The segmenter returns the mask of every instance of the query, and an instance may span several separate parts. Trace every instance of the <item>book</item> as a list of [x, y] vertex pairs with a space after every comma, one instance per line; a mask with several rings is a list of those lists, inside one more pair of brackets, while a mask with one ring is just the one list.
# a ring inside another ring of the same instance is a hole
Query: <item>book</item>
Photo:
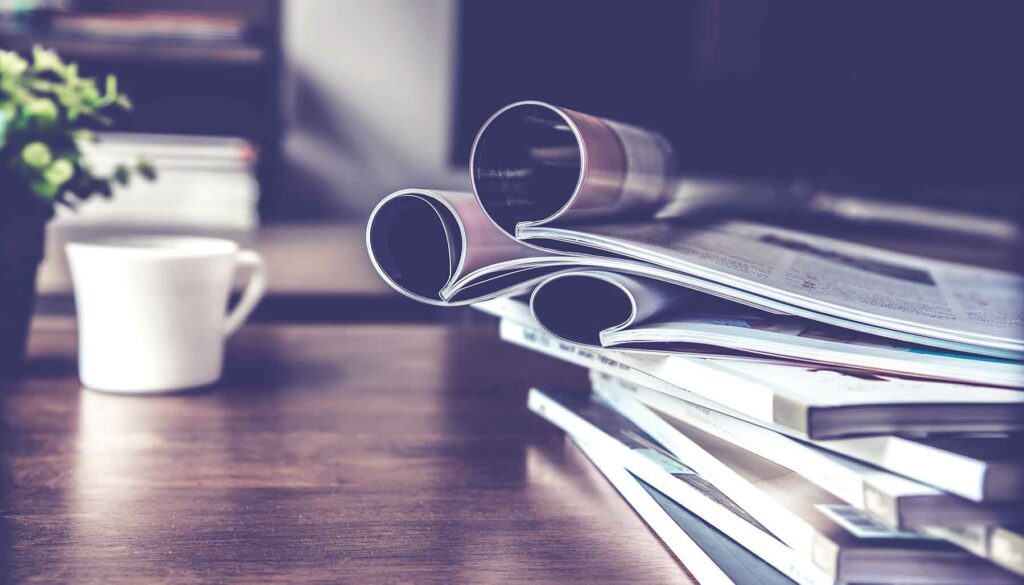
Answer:
[[[529, 408], [575, 437], [585, 437], [604, 453], [618, 458], [627, 469], [696, 514], [788, 576], [800, 582], [903, 582], [907, 583], [1014, 582], [1016, 577], [943, 541], [892, 531], [789, 474], [783, 479], [775, 479], [777, 470], [768, 462], [736, 452], [702, 451], [702, 447], [712, 444], [705, 439], [682, 458], [675, 447], [644, 431], [607, 406], [568, 395], [532, 389], [527, 400]], [[665, 471], [665, 463], [655, 464], [650, 457], [667, 452], [669, 462], [676, 461], [695, 473], [674, 475]], [[741, 470], [738, 474], [716, 457]], [[636, 452], [639, 445], [649, 451]]]
[[52, 32], [68, 38], [125, 42], [225, 43], [240, 42], [244, 39], [248, 27], [244, 20], [228, 16], [215, 16], [199, 13], [179, 12], [120, 13], [116, 12], [89, 14], [57, 14], [51, 19], [50, 27]]
[[143, 157], [157, 170], [157, 180], [151, 181], [135, 178], [128, 185], [116, 186], [114, 198], [94, 198], [76, 205], [74, 209], [58, 208], [56, 219], [57, 225], [171, 229], [195, 229], [218, 232], [247, 232], [258, 226], [259, 183], [255, 175], [256, 152], [247, 140], [231, 137], [114, 133], [99, 133], [96, 141], [83, 143], [83, 151], [97, 173], [111, 173], [118, 163], [131, 164]]
[[616, 489], [636, 512], [700, 583], [727, 583], [773, 585], [790, 585], [793, 581], [668, 497], [630, 473], [612, 458], [607, 457], [601, 449], [580, 438], [571, 437], [572, 441]]

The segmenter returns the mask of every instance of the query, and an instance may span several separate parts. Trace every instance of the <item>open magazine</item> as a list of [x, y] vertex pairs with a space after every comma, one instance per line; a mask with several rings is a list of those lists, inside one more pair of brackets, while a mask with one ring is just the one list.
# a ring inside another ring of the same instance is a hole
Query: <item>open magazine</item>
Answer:
[[1018, 275], [910, 256], [745, 221], [724, 221], [700, 227], [664, 220], [633, 220], [621, 223], [560, 225], [559, 214], [518, 224], [513, 235], [490, 220], [489, 210], [470, 194], [407, 189], [388, 196], [372, 211], [367, 232], [367, 244], [373, 264], [388, 283], [404, 294], [431, 304], [466, 304], [530, 289], [547, 278], [582, 267], [641, 277], [717, 297], [774, 314], [782, 314], [908, 343], [958, 352], [1012, 359], [1024, 359], [1024, 279]]
[[800, 317], [770, 313], [706, 295], [694, 294], [656, 280], [592, 269], [579, 269], [555, 274], [538, 283], [529, 300], [533, 318], [552, 335], [574, 343], [599, 347], [720, 358], [823, 365], [883, 374], [1018, 388], [1024, 387], [1024, 362], [945, 351], [841, 328]]

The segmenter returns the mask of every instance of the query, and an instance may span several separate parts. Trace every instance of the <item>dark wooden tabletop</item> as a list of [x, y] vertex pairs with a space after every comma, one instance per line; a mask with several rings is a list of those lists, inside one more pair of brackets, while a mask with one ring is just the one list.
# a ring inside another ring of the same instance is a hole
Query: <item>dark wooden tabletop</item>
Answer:
[[38, 318], [31, 342], [30, 373], [0, 391], [2, 458], [0, 546], [0, 581], [110, 582], [516, 582], [689, 582], [689, 576], [613, 489], [557, 431], [525, 410], [525, 392], [531, 384], [563, 387], [584, 384], [582, 371], [498, 342], [494, 323], [478, 320], [456, 325], [249, 325], [231, 341], [226, 376], [216, 388], [197, 394], [148, 397], [106, 395], [81, 389], [76, 377], [74, 327], [70, 318]]

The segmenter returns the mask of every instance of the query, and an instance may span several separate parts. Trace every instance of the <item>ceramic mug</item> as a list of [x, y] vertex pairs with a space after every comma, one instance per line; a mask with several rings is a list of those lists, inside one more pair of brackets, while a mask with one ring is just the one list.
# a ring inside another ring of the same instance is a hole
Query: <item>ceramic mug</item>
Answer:
[[[174, 236], [140, 236], [73, 242], [66, 245], [73, 283], [78, 321], [79, 351], [79, 372], [82, 383], [88, 388], [117, 393], [154, 393], [188, 389], [209, 385], [221, 378], [225, 340], [239, 328], [258, 303], [266, 289], [266, 267], [261, 257], [254, 251], [242, 249], [234, 242], [222, 239]], [[227, 305], [235, 273], [240, 267], [250, 270], [249, 280], [237, 306], [228, 314]]]

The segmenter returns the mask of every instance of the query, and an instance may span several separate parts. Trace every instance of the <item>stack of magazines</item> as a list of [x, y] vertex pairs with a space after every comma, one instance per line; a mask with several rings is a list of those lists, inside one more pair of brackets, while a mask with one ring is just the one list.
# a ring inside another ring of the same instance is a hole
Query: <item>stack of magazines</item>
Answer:
[[539, 102], [519, 102], [497, 112], [479, 132], [469, 161], [473, 194], [407, 189], [385, 197], [371, 215], [366, 239], [372, 261], [386, 282], [407, 296], [436, 305], [470, 305], [500, 318], [501, 339], [589, 369], [591, 388], [576, 392], [539, 387], [529, 390], [528, 408], [564, 431], [701, 583], [1021, 583], [1024, 576], [1024, 278], [1018, 275], [901, 254], [741, 218], [760, 208], [799, 208], [801, 200], [782, 188], [676, 179], [671, 146], [655, 133]]

